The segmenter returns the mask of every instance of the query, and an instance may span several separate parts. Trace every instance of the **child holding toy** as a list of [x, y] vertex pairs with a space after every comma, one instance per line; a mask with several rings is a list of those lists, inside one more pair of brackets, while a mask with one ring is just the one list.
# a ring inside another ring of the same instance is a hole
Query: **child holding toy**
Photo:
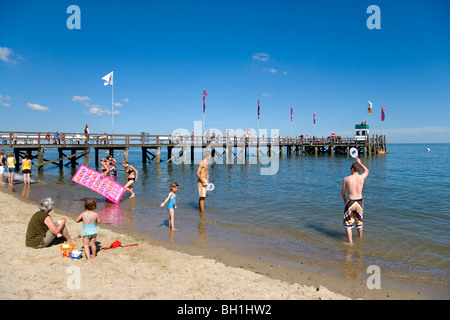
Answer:
[[96, 241], [98, 230], [97, 224], [101, 223], [100, 217], [98, 215], [94, 210], [96, 209], [96, 199], [90, 198], [85, 200], [84, 207], [85, 207], [85, 211], [79, 215], [75, 221], [76, 223], [83, 222], [83, 229], [81, 235], [83, 238], [84, 249], [87, 261], [87, 262], [91, 261], [91, 256], [89, 248], [90, 247], [92, 251], [92, 260], [96, 255]]
[[162, 207], [167, 203], [165, 202], [169, 201], [168, 207], [167, 208], [169, 212], [169, 229], [174, 230], [176, 230], [174, 226], [174, 211], [176, 208], [176, 198], [177, 198], [176, 194], [175, 194], [179, 187], [179, 185], [175, 182], [173, 182], [169, 187], [170, 191], [168, 196], [165, 200], [160, 206]]

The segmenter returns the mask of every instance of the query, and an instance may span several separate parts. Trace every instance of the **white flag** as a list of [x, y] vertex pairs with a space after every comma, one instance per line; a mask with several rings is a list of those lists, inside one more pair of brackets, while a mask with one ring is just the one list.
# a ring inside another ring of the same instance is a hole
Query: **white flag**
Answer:
[[374, 105], [369, 101], [368, 100], [368, 104], [370, 108]]
[[103, 79], [105, 81], [104, 85], [107, 86], [108, 84], [113, 85], [113, 72], [110, 73], [100, 79]]

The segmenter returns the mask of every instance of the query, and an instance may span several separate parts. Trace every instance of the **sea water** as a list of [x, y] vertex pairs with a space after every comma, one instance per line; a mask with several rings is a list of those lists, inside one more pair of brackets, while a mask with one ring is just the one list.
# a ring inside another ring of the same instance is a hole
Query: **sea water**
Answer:
[[[43, 173], [38, 174], [33, 167], [32, 178], [35, 182], [28, 188], [22, 188], [19, 175], [12, 190], [36, 202], [47, 195], [54, 198], [56, 207], [78, 214], [82, 211], [84, 198], [93, 197], [98, 201], [97, 211], [105, 222], [119, 228], [140, 232], [164, 241], [203, 247], [223, 248], [276, 263], [282, 263], [293, 266], [311, 262], [324, 266], [345, 265], [350, 262], [352, 266], [364, 270], [369, 265], [378, 265], [384, 272], [395, 276], [425, 279], [448, 284], [450, 272], [450, 187], [450, 144], [388, 144], [388, 154], [367, 156], [361, 155], [361, 160], [371, 170], [364, 186], [364, 237], [360, 240], [354, 230], [354, 246], [348, 246], [344, 228], [342, 224], [344, 205], [341, 192], [343, 178], [349, 174], [353, 158], [343, 155], [280, 155], [278, 172], [273, 175], [261, 175], [262, 164], [223, 164], [214, 163], [210, 167], [210, 181], [216, 186], [206, 199], [206, 214], [198, 212], [197, 164], [184, 164], [164, 163], [169, 157], [163, 151], [161, 164], [142, 164], [140, 148], [129, 149], [129, 161], [139, 172], [138, 179], [133, 188], [137, 196], [132, 200], [126, 192], [120, 204], [107, 203], [100, 195], [70, 181], [77, 168], [46, 165]], [[175, 221], [176, 232], [168, 231], [168, 209], [159, 207], [168, 194], [171, 182], [179, 183]], [[114, 155], [119, 167], [117, 182], [125, 184], [127, 179], [121, 163], [124, 155], [116, 150]], [[51, 160], [58, 158], [57, 151], [48, 148], [44, 158]], [[90, 167], [99, 170], [95, 165], [92, 156]]]

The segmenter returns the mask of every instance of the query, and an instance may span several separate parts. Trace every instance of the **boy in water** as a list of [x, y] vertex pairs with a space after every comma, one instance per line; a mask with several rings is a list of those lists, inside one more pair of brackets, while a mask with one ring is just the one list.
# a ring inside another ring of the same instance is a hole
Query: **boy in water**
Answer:
[[209, 182], [209, 166], [208, 162], [211, 157], [211, 153], [209, 150], [205, 150], [204, 153], [204, 159], [199, 163], [196, 174], [198, 178], [197, 182], [199, 193], [199, 208], [202, 213], [204, 212], [204, 207], [206, 195], [207, 191], [206, 188]]
[[[348, 241], [351, 245], [353, 243], [352, 238], [352, 230], [356, 223], [358, 232], [358, 236], [362, 238], [363, 230], [363, 206], [362, 191], [365, 179], [366, 179], [369, 173], [369, 169], [364, 166], [359, 158], [357, 156], [350, 169], [352, 174], [344, 178], [342, 188], [342, 195], [345, 205], [343, 224], [345, 228]], [[359, 173], [363, 168], [364, 173], [360, 175]], [[348, 193], [348, 198], [346, 197], [346, 193]]]

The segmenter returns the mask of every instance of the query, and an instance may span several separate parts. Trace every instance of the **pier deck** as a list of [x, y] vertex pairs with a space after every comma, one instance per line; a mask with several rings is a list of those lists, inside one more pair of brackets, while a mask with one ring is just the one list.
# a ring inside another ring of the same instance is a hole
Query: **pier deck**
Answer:
[[[13, 149], [18, 169], [22, 158], [28, 153], [32, 159], [38, 159], [37, 164], [33, 163], [41, 172], [46, 164], [54, 164], [59, 166], [70, 165], [74, 167], [78, 164], [77, 160], [84, 157], [84, 165], [89, 164], [90, 149], [94, 149], [96, 165], [99, 161], [99, 150], [106, 150], [113, 156], [115, 150], [122, 150], [124, 154], [124, 160], [128, 161], [128, 152], [130, 148], [142, 148], [142, 163], [161, 163], [161, 148], [167, 148], [168, 154], [167, 162], [180, 157], [185, 161], [189, 152], [192, 159], [196, 148], [210, 148], [214, 157], [218, 152], [220, 157], [225, 153], [227, 157], [233, 154], [235, 158], [239, 155], [244, 162], [250, 148], [255, 148], [257, 156], [277, 155], [290, 154], [304, 155], [335, 154], [348, 154], [351, 147], [357, 148], [359, 153], [368, 155], [387, 152], [385, 136], [376, 135], [362, 139], [333, 137], [323, 138], [286, 138], [278, 137], [274, 138], [238, 137], [222, 137], [214, 139], [200, 136], [179, 136], [173, 137], [169, 135], [129, 134], [91, 134], [87, 135], [76, 133], [41, 132], [0, 132], [0, 140], [2, 149]], [[44, 149], [57, 148], [59, 152], [59, 158], [51, 160], [44, 159]], [[64, 165], [64, 160], [70, 161]]]

